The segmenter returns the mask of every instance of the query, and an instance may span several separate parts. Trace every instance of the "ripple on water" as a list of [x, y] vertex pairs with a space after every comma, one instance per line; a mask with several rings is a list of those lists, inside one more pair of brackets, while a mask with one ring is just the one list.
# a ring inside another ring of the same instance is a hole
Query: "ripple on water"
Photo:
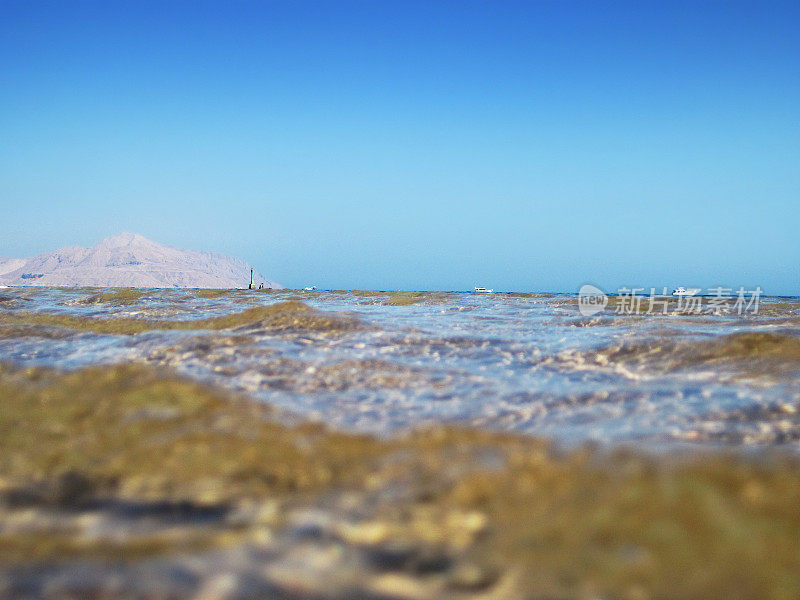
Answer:
[[764, 300], [762, 315], [634, 317], [607, 311], [589, 319], [578, 316], [575, 296], [530, 294], [486, 295], [447, 293], [360, 291], [145, 290], [51, 289], [23, 290], [4, 290], [0, 316], [0, 360], [70, 368], [101, 362], [132, 361], [168, 366], [186, 375], [248, 393], [281, 407], [340, 427], [382, 433], [426, 423], [454, 421], [490, 428], [546, 435], [572, 444], [588, 440], [644, 443], [674, 440], [713, 444], [798, 446], [798, 424], [793, 412], [800, 404], [800, 338], [796, 300]]

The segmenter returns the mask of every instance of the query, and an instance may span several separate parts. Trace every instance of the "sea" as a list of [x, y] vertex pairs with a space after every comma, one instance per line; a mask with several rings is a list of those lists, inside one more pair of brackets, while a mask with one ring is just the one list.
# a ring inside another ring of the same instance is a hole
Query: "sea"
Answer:
[[[445, 423], [545, 437], [567, 447], [584, 444], [632, 446], [652, 450], [705, 447], [763, 448], [771, 445], [800, 450], [800, 297], [760, 297], [756, 307], [702, 300], [702, 306], [687, 306], [675, 298], [665, 298], [651, 311], [646, 302], [637, 310], [614, 296], [598, 313], [584, 315], [577, 294], [431, 292], [146, 289], [114, 291], [84, 288], [29, 288], [0, 289], [0, 362], [72, 370], [88, 366], [131, 362], [158, 366], [205, 384], [225, 388], [274, 406], [287, 421], [313, 420], [337, 429], [387, 436], [406, 430]], [[246, 311], [271, 306], [301, 309], [321, 320], [315, 324], [237, 320]], [[141, 322], [143, 330], [121, 334], [96, 323]], [[187, 328], [173, 329], [163, 323], [184, 322]], [[232, 315], [230, 327], [218, 320]]]

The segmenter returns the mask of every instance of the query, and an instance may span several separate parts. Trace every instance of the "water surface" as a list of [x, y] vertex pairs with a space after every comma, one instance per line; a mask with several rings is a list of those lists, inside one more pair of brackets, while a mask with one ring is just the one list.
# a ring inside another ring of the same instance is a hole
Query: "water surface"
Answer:
[[[43, 289], [19, 288], [3, 290], [0, 306], [0, 361], [72, 369], [90, 365], [132, 362], [167, 366], [186, 376], [239, 391], [285, 410], [287, 415], [318, 420], [344, 430], [385, 434], [425, 424], [447, 422], [550, 437], [566, 445], [590, 441], [655, 447], [693, 445], [758, 447], [776, 445], [797, 447], [800, 440], [800, 301], [796, 298], [763, 298], [758, 313], [686, 314], [648, 315], [618, 315], [612, 307], [592, 317], [580, 316], [575, 295], [478, 295], [469, 293], [240, 291]], [[316, 309], [333, 318], [312, 326], [287, 316], [280, 326], [260, 320], [219, 327], [212, 319], [287, 302]], [[125, 319], [152, 325], [132, 334], [116, 335], [58, 322], [54, 316], [109, 322]], [[175, 321], [185, 322], [185, 329], [168, 329]]]

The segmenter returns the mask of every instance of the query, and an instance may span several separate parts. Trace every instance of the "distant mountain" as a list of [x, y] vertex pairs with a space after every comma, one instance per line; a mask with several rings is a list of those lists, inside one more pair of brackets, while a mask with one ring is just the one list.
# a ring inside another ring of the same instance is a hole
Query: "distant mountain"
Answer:
[[[110, 287], [204, 288], [247, 288], [250, 282], [250, 265], [243, 260], [216, 253], [182, 250], [157, 243], [137, 234], [123, 233], [103, 240], [91, 248], [68, 247], [26, 259], [0, 258], [0, 284], [10, 286], [87, 286]], [[255, 286], [263, 283], [264, 287], [279, 288], [283, 286], [254, 273]]]

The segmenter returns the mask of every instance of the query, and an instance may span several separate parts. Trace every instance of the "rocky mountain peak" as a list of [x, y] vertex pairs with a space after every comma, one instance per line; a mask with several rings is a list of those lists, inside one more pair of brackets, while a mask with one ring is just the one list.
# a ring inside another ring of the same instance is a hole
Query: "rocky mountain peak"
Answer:
[[[245, 260], [214, 253], [179, 249], [150, 240], [139, 234], [124, 232], [105, 239], [90, 248], [68, 247], [26, 259], [4, 259], [0, 265], [0, 284], [11, 286], [79, 286], [122, 287], [246, 288], [250, 282], [250, 266]], [[255, 273], [254, 282], [257, 286], [263, 283], [265, 287], [277, 288], [282, 286]]]

